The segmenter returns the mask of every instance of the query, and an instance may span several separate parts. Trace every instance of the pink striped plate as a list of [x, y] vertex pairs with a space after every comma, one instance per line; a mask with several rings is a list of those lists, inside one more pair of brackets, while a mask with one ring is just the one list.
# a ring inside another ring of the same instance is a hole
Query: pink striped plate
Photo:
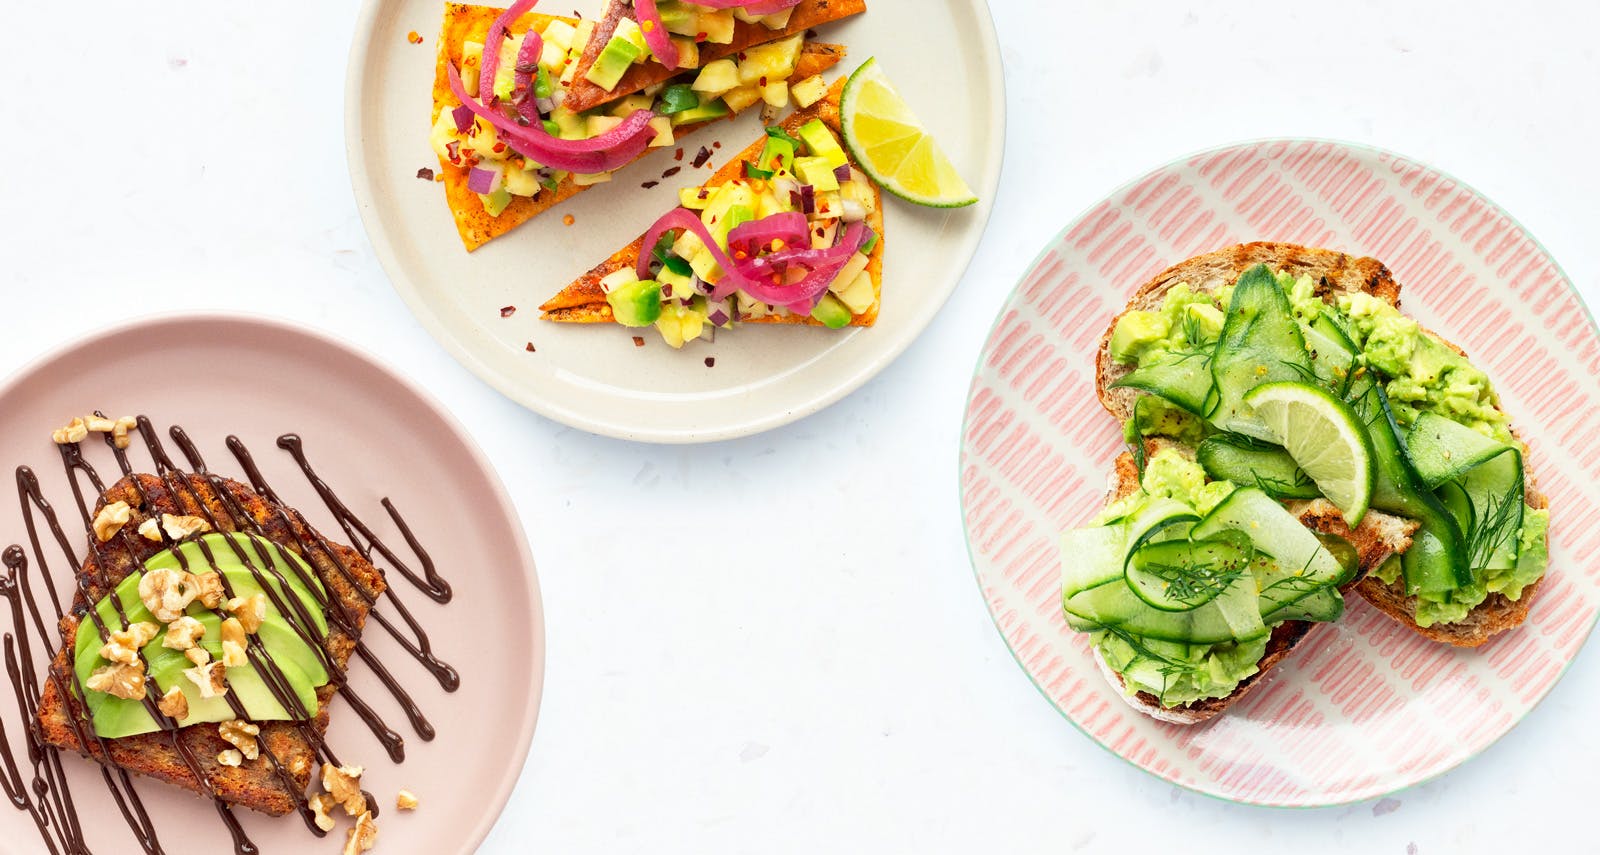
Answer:
[[[1436, 170], [1390, 153], [1332, 142], [1279, 140], [1233, 145], [1164, 166], [1113, 194], [1070, 225], [1040, 257], [1004, 306], [979, 360], [967, 408], [960, 463], [964, 521], [979, 585], [1000, 632], [1033, 682], [1069, 721], [1112, 752], [1166, 780], [1220, 798], [1273, 806], [1319, 806], [1372, 798], [1440, 775], [1492, 744], [1549, 692], [1592, 630], [1600, 599], [1600, 339], [1585, 307], [1554, 260], [1517, 222], [1481, 194]], [[1068, 631], [1060, 609], [1056, 534], [1084, 523], [1101, 505], [1111, 462], [1121, 449], [1119, 428], [1093, 395], [1094, 353], [1103, 331], [1135, 288], [1178, 260], [1251, 239], [1287, 241], [1378, 257], [1394, 270], [1409, 314], [1466, 349], [1494, 378], [1501, 397], [1532, 447], [1531, 464], [1553, 508], [1552, 568], [1526, 625], [1474, 651], [1427, 643], [1354, 596], [1341, 623], [1324, 626], [1263, 687], [1211, 724], [1190, 728], [1161, 724], [1131, 711], [1096, 670], [1083, 636]]]

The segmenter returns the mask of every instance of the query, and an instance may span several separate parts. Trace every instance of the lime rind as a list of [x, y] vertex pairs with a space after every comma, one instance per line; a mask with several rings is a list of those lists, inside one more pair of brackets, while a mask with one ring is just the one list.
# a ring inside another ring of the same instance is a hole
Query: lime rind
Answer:
[[874, 58], [870, 58], [851, 74], [843, 90], [840, 109], [842, 138], [853, 159], [878, 185], [892, 194], [920, 206], [940, 208], [968, 207], [979, 200], [951, 163], [937, 143], [883, 75]]
[[1316, 484], [1325, 497], [1340, 509], [1346, 523], [1353, 528], [1360, 523], [1369, 506], [1374, 483], [1373, 449], [1364, 427], [1346, 402], [1317, 386], [1296, 382], [1276, 382], [1262, 385], [1249, 392], [1244, 399], [1297, 464]]

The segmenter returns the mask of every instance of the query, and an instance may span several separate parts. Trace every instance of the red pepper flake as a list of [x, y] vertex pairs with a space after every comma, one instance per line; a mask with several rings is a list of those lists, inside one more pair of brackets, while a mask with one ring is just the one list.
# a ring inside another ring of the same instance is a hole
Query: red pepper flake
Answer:
[[705, 366], [709, 368], [714, 367], [715, 363], [715, 358], [707, 356], [704, 360]]
[[412, 44], [420, 44], [423, 42], [423, 38], [416, 31], [412, 31], [407, 34], [407, 41]]
[[713, 148], [720, 150], [722, 144], [718, 141], [713, 143]]
[[563, 221], [564, 225], [569, 226], [573, 225], [575, 222], [575, 218], [572, 214], [568, 214], [563, 217]]
[[645, 189], [651, 189], [659, 185], [660, 182], [653, 180], [642, 182], [641, 187]]
[[669, 178], [675, 176], [681, 171], [681, 167], [675, 166], [664, 171], [661, 178]]
[[766, 75], [762, 75], [759, 79], [759, 85], [765, 88], [768, 84], [768, 79]]
[[503, 142], [496, 142], [493, 147], [493, 151], [497, 153], [503, 152], [506, 148], [506, 144]]
[[692, 167], [699, 168], [703, 166], [711, 158], [711, 151], [702, 145], [691, 163]]
[[633, 336], [632, 338], [633, 342], [636, 347], [643, 347], [645, 343], [644, 338], [640, 336]]
[[531, 342], [527, 342], [525, 350], [530, 353], [536, 352], [535, 345]]
[[683, 159], [685, 151], [683, 148], [679, 147], [676, 151], [674, 157], [674, 161], [680, 161]]
[[737, 53], [737, 58], [740, 62], [747, 60], [748, 57], [746, 52], [742, 51]]
[[703, 42], [707, 40], [709, 33], [702, 31], [696, 33], [695, 40], [698, 42]]
[[419, 169], [416, 174], [416, 177], [423, 180], [432, 181], [435, 176], [434, 171], [429, 168], [425, 167]]
[[500, 314], [502, 318], [508, 318], [514, 315], [517, 309], [513, 304], [500, 308]]

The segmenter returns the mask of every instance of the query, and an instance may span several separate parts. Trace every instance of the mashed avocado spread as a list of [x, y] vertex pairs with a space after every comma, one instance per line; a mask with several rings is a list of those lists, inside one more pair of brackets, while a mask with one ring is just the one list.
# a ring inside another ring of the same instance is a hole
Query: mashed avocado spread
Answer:
[[[1507, 502], [1523, 503], [1520, 482], [1522, 443], [1514, 436], [1488, 376], [1450, 346], [1383, 300], [1365, 293], [1345, 293], [1330, 302], [1317, 295], [1315, 280], [1279, 272], [1275, 276], [1308, 343], [1338, 337], [1355, 353], [1349, 372], [1371, 371], [1379, 380], [1402, 436], [1426, 413], [1445, 418], [1509, 448], [1515, 454], [1517, 479], [1514, 489], [1487, 496], [1456, 518], [1473, 560], [1471, 580], [1448, 590], [1409, 589], [1417, 598], [1416, 622], [1422, 626], [1460, 621], [1493, 592], [1515, 601], [1544, 574], [1548, 559], [1548, 511], [1524, 507], [1508, 526], [1485, 532], [1484, 518]], [[1158, 311], [1131, 310], [1117, 320], [1109, 343], [1113, 360], [1140, 368], [1208, 361], [1219, 337], [1234, 292], [1232, 285], [1202, 294], [1181, 283], [1167, 293]], [[1196, 406], [1178, 407], [1156, 395], [1140, 395], [1126, 431], [1130, 440], [1153, 435], [1171, 436], [1192, 445], [1217, 431]], [[1174, 496], [1170, 462], [1157, 469], [1152, 459], [1153, 486]], [[1401, 577], [1401, 561], [1392, 560], [1373, 573], [1390, 584]], [[1205, 473], [1190, 463], [1200, 479], [1186, 495], [1189, 500], [1199, 500]], [[1444, 500], [1451, 484], [1432, 485]], [[1473, 487], [1468, 477], [1462, 475], [1463, 492]], [[1217, 683], [1194, 683], [1194, 690]]]

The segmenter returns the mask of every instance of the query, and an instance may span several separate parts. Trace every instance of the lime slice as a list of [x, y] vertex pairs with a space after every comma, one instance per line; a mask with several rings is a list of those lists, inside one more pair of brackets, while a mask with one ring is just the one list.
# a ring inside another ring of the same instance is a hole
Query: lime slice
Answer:
[[893, 194], [918, 205], [947, 208], [971, 205], [977, 201], [976, 195], [956, 171], [938, 145], [881, 72], [873, 57], [852, 73], [843, 90], [841, 102], [841, 125], [846, 146], [861, 168], [879, 185]]
[[1339, 508], [1347, 524], [1353, 527], [1360, 523], [1368, 508], [1373, 486], [1373, 451], [1365, 427], [1345, 402], [1319, 387], [1299, 382], [1277, 382], [1260, 385], [1243, 398], [1297, 464], [1315, 483], [1325, 497]]

